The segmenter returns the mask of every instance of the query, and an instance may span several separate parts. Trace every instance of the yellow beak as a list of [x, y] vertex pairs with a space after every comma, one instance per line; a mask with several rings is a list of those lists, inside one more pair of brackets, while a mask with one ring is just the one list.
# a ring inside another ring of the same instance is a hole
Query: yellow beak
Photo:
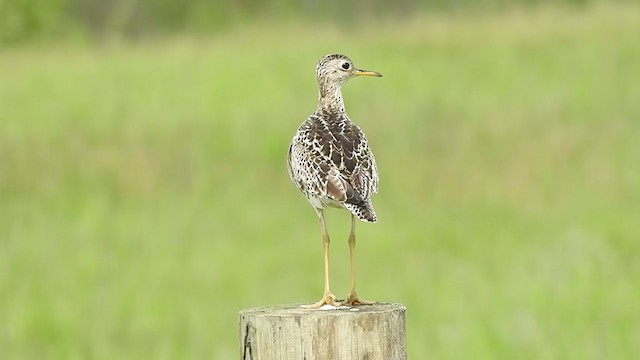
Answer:
[[378, 77], [382, 77], [382, 74], [379, 73], [374, 71], [364, 70], [359, 69], [355, 69], [354, 72], [354, 76], [363, 76]]

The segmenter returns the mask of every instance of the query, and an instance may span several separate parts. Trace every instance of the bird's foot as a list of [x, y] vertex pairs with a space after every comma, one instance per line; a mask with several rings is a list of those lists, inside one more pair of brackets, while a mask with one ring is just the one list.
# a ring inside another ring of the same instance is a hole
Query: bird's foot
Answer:
[[317, 309], [325, 305], [330, 305], [336, 307], [342, 306], [341, 302], [337, 301], [335, 296], [331, 293], [328, 293], [324, 295], [322, 299], [317, 302], [313, 304], [306, 305], [302, 305], [301, 307], [309, 309]]
[[372, 305], [376, 303], [377, 302], [371, 301], [367, 301], [359, 298], [355, 292], [350, 292], [346, 299], [340, 304], [345, 305], [350, 305], [354, 306], [363, 305]]

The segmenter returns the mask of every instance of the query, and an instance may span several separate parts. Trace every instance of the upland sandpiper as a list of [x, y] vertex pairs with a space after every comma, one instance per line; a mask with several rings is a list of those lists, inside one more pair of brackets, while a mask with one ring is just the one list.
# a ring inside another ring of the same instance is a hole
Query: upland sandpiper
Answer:
[[[291, 179], [316, 211], [320, 222], [324, 257], [324, 294], [321, 300], [308, 307], [315, 308], [328, 304], [333, 306], [366, 304], [371, 303], [358, 298], [355, 288], [355, 275], [354, 254], [356, 241], [355, 230], [355, 218], [374, 224], [377, 220], [370, 196], [378, 191], [378, 176], [375, 160], [363, 131], [347, 117], [341, 90], [342, 85], [351, 78], [358, 76], [382, 77], [380, 73], [356, 68], [347, 56], [339, 54], [329, 54], [320, 59], [316, 69], [319, 92], [318, 108], [298, 129], [293, 138], [288, 153], [288, 168]], [[323, 212], [326, 207], [343, 208], [351, 212], [351, 228], [348, 240], [350, 255], [351, 288], [345, 301], [338, 301], [331, 291], [329, 281], [329, 238]]]

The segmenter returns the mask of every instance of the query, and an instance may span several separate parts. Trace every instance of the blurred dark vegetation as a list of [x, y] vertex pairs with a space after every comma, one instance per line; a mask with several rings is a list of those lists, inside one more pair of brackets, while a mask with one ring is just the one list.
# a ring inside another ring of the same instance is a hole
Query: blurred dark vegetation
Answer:
[[15, 43], [37, 40], [56, 40], [74, 38], [104, 39], [115, 36], [133, 39], [186, 32], [199, 33], [211, 33], [244, 23], [249, 20], [259, 20], [263, 18], [311, 18], [324, 21], [349, 22], [353, 17], [401, 15], [418, 11], [473, 11], [492, 10], [518, 6], [534, 6], [545, 3], [579, 6], [597, 2], [597, 0], [433, 0], [427, 1], [405, 0], [388, 1], [384, 0], [357, 0], [351, 1], [329, 0], [277, 0], [273, 1], [251, 0], [39, 0], [0, 0], [0, 43]]

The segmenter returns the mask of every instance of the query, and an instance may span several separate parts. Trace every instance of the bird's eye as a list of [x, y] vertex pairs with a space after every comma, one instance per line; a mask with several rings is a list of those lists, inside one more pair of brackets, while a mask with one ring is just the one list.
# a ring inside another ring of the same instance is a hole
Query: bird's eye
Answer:
[[344, 62], [341, 66], [344, 70], [348, 70], [350, 67], [350, 63], [346, 62]]

